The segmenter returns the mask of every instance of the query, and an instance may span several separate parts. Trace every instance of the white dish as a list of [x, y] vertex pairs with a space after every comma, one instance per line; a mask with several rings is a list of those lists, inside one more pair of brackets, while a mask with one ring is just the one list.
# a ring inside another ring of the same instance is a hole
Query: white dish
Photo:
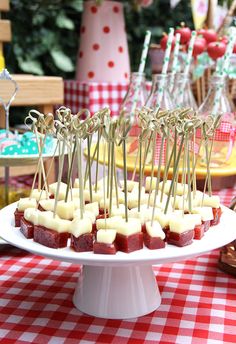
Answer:
[[0, 228], [0, 236], [9, 243], [36, 254], [49, 257], [53, 259], [60, 260], [87, 265], [98, 265], [103, 266], [104, 264], [112, 266], [123, 265], [130, 265], [139, 263], [146, 264], [160, 264], [173, 261], [182, 260], [204, 253], [219, 247], [223, 246], [236, 238], [236, 226], [231, 224], [236, 223], [236, 213], [226, 207], [222, 207], [223, 211], [219, 225], [211, 227], [209, 230], [201, 240], [194, 240], [192, 244], [181, 248], [171, 245], [167, 245], [164, 249], [154, 250], [144, 249], [127, 254], [118, 251], [116, 255], [106, 255], [94, 254], [90, 252], [80, 253], [75, 252], [68, 247], [61, 249], [52, 249], [41, 245], [31, 240], [27, 240], [17, 228], [13, 227], [13, 214], [16, 208], [16, 202], [6, 207], [0, 211], [0, 220], [3, 225]]
[[[30, 165], [38, 163], [39, 155], [38, 153], [36, 154], [8, 155], [1, 155], [0, 153], [0, 166], [7, 166], [11, 167], [15, 166]], [[47, 159], [52, 157], [54, 154], [54, 153], [56, 146], [56, 139], [54, 139], [52, 143], [52, 147], [51, 147], [49, 152], [44, 154], [43, 155], [43, 159]], [[55, 155], [56, 156], [58, 156], [59, 152], [58, 149]]]
[[168, 244], [165, 249], [153, 250], [144, 249], [127, 254], [119, 252], [115, 255], [96, 255], [90, 252], [82, 253], [77, 253], [73, 251], [68, 247], [63, 249], [54, 249], [48, 248], [25, 238], [21, 233], [18, 228], [13, 227], [14, 219], [13, 214], [16, 208], [16, 203], [13, 203], [0, 211], [0, 236], [9, 243], [30, 252], [57, 260], [61, 260], [78, 264], [83, 264], [83, 272], [80, 276], [75, 291], [73, 300], [76, 307], [80, 310], [90, 315], [106, 318], [121, 319], [137, 317], [154, 311], [161, 304], [161, 299], [159, 291], [156, 284], [156, 279], [153, 273], [151, 265], [184, 260], [194, 256], [203, 254], [211, 250], [222, 246], [232, 241], [236, 238], [236, 213], [225, 207], [222, 207], [223, 211], [219, 225], [210, 228], [209, 230], [201, 240], [195, 240], [191, 245], [179, 248]]

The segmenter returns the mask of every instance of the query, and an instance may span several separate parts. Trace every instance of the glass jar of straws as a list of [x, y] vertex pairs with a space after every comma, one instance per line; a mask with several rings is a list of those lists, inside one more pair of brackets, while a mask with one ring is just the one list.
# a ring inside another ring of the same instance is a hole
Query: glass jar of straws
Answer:
[[174, 108], [168, 88], [169, 75], [167, 74], [153, 74], [152, 79], [152, 85], [150, 94], [145, 105], [150, 108], [154, 109], [158, 107], [159, 107], [163, 110], [170, 110]]
[[134, 98], [136, 90], [138, 89], [137, 98], [136, 108], [141, 108], [145, 103], [147, 96], [145, 73], [133, 72], [130, 77], [130, 81], [127, 93], [126, 94], [121, 105], [121, 111], [123, 110], [127, 116], [130, 115], [134, 102]]
[[[225, 76], [212, 76], [210, 83], [209, 90], [207, 95], [205, 99], [199, 108], [199, 116], [205, 119], [210, 115], [214, 116], [221, 115], [220, 123], [216, 131], [214, 136], [211, 140], [212, 145], [211, 160], [210, 167], [219, 167], [222, 165], [231, 163], [233, 158], [232, 154], [233, 150], [236, 123], [235, 118], [235, 110], [234, 105], [229, 94], [228, 87], [228, 78]], [[205, 156], [202, 148], [200, 151], [201, 159], [201, 164], [204, 165], [206, 164]]]
[[[137, 109], [141, 109], [144, 105], [146, 101], [147, 97], [147, 92], [145, 74], [138, 72], [133, 72], [131, 75], [128, 90], [124, 99], [121, 105], [121, 114], [123, 111], [123, 116], [130, 117], [132, 112], [135, 113]], [[138, 141], [138, 137], [140, 133], [140, 129], [137, 124], [137, 119], [135, 115], [133, 124], [131, 129], [129, 135], [127, 143], [128, 145], [127, 149], [130, 157], [135, 156], [137, 151], [138, 144], [136, 144]]]
[[189, 75], [187, 75], [183, 73], [176, 73], [174, 84], [173, 93], [174, 104], [178, 107], [183, 108], [190, 108], [194, 110], [197, 110], [197, 106], [196, 101], [193, 95], [191, 87], [191, 81]]

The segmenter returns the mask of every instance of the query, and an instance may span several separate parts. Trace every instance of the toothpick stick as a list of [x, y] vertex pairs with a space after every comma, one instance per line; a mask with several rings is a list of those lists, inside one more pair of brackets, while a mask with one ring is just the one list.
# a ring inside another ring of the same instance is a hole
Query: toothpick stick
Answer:
[[71, 179], [74, 163], [76, 153], [77, 149], [77, 143], [75, 140], [72, 154], [70, 161], [71, 159], [70, 164], [68, 170], [69, 171], [67, 177], [67, 185], [65, 198], [65, 202], [69, 201], [68, 200], [69, 189], [70, 191], [71, 189]]
[[155, 213], [155, 206], [158, 193], [159, 190], [160, 176], [162, 161], [163, 148], [164, 148], [165, 137], [163, 133], [162, 137], [160, 151], [158, 166], [157, 176], [155, 188], [154, 200], [154, 204], [152, 214], [151, 225], [152, 227], [154, 219]]
[[98, 173], [99, 159], [99, 155], [100, 143], [101, 133], [101, 129], [99, 129], [97, 135], [97, 152], [96, 165], [96, 169], [95, 184], [95, 191], [97, 194], [98, 180]]
[[189, 143], [186, 138], [187, 148], [187, 166], [188, 178], [187, 176], [188, 180], [188, 196], [189, 210], [190, 214], [192, 212], [192, 208], [191, 193], [191, 179], [190, 162], [190, 156], [189, 147]]
[[57, 204], [58, 202], [59, 190], [60, 192], [60, 187], [62, 176], [64, 162], [65, 148], [66, 144], [66, 140], [67, 139], [63, 138], [63, 142], [61, 154], [59, 157], [59, 166], [58, 179], [56, 192], [55, 196], [55, 200], [53, 214], [54, 219], [56, 215]]
[[109, 137], [111, 146], [111, 160], [110, 177], [110, 192], [109, 197], [110, 195], [109, 204], [109, 216], [111, 216], [112, 210], [112, 201], [113, 187], [113, 183], [114, 165], [114, 159], [115, 143], [114, 139], [115, 133], [115, 123], [113, 123], [110, 129], [111, 136]]
[[142, 185], [142, 141], [140, 136], [139, 141], [139, 181], [138, 198], [138, 212], [140, 212], [141, 195]]
[[116, 203], [118, 209], [119, 207], [119, 202], [118, 187], [117, 177], [116, 162], [116, 149], [114, 149], [114, 173], [113, 171], [114, 179], [115, 186], [116, 198]]
[[84, 189], [82, 171], [82, 154], [81, 150], [82, 150], [81, 138], [78, 137], [78, 134], [76, 134], [76, 138], [77, 154], [78, 173], [79, 185], [80, 204], [80, 215], [81, 219], [83, 219], [84, 209]]
[[185, 132], [184, 144], [183, 159], [182, 176], [183, 193], [182, 202], [182, 216], [184, 216], [185, 196], [184, 198], [185, 193], [186, 177], [186, 170], [187, 164], [186, 162], [187, 158], [186, 160], [187, 154], [187, 145], [186, 134]]
[[109, 140], [108, 142], [108, 167], [107, 182], [107, 198], [109, 198], [109, 190], [110, 192], [109, 187], [110, 183], [111, 167], [111, 146]]
[[57, 150], [58, 150], [59, 141], [58, 140], [52, 157], [50, 160], [50, 162], [46, 176], [46, 178], [44, 182], [44, 184], [42, 188], [40, 194], [38, 203], [41, 199], [42, 193], [45, 188], [46, 184], [47, 184], [48, 176], [50, 175], [53, 164]]
[[87, 159], [88, 171], [89, 185], [90, 201], [92, 204], [93, 200], [92, 189], [92, 185], [91, 168], [91, 154], [90, 150], [91, 146], [90, 140], [90, 136], [88, 134], [87, 139], [87, 146], [88, 154]]
[[139, 152], [139, 146], [138, 144], [138, 149], [136, 154], [134, 168], [132, 176], [132, 179], [130, 180], [134, 181], [135, 179], [137, 168], [138, 158], [140, 153]]
[[176, 166], [174, 166], [173, 171], [173, 175], [172, 179], [168, 196], [164, 212], [166, 215], [168, 208], [169, 204], [171, 195], [174, 185], [176, 177], [177, 172], [177, 168], [179, 164], [181, 154], [183, 146], [184, 140], [184, 134], [181, 139], [180, 145], [176, 161]]
[[122, 143], [123, 153], [123, 163], [124, 181], [124, 187], [125, 205], [125, 221], [128, 222], [128, 206], [127, 189], [127, 172], [126, 155], [127, 154], [126, 147], [126, 139], [123, 139]]
[[154, 174], [154, 167], [155, 155], [156, 139], [157, 134], [157, 130], [155, 128], [153, 136], [152, 149], [152, 155], [151, 168], [151, 172], [150, 187], [148, 199], [148, 204], [147, 208], [149, 208], [150, 204], [151, 193], [152, 189], [152, 185]]
[[[87, 161], [86, 159], [86, 164], [84, 176], [84, 188], [86, 185], [86, 183], [88, 179], [88, 166]], [[95, 159], [95, 156], [97, 152], [98, 146], [97, 142], [92, 156], [91, 162], [91, 166], [92, 166]]]
[[107, 148], [105, 140], [103, 137], [104, 142], [103, 147], [103, 189], [104, 205], [104, 211], [105, 227], [106, 230], [107, 226], [107, 222], [106, 220], [107, 216], [106, 199], [106, 182], [105, 184], [106, 168], [105, 160], [106, 152], [106, 146]]

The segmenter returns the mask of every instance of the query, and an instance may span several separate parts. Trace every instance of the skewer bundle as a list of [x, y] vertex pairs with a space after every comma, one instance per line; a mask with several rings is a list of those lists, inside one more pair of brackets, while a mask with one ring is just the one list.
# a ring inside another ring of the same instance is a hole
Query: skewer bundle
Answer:
[[[207, 220], [209, 225], [218, 221], [213, 214], [213, 208], [217, 209], [218, 218], [221, 210], [218, 199], [211, 195], [211, 184], [210, 171], [208, 167], [204, 193], [197, 192], [195, 171], [198, 155], [195, 139], [196, 131], [201, 129], [204, 133], [201, 145], [205, 147], [206, 160], [210, 163], [211, 153], [208, 143], [219, 123], [219, 118], [209, 118], [205, 121], [199, 120], [191, 109], [179, 109], [172, 111], [154, 111], [145, 107], [138, 112], [138, 124], [140, 129], [138, 162], [139, 175], [138, 182], [127, 178], [127, 138], [133, 122], [124, 116], [118, 119], [111, 119], [109, 109], [103, 109], [91, 117], [88, 110], [82, 110], [76, 115], [71, 114], [69, 109], [62, 107], [57, 112], [57, 120], [51, 116], [31, 111], [26, 121], [39, 139], [39, 161], [34, 180], [40, 175], [42, 182], [36, 194], [33, 185], [30, 197], [19, 201], [16, 213], [16, 225], [20, 225], [23, 234], [44, 245], [57, 248], [67, 246], [71, 237], [70, 246], [77, 251], [92, 250], [96, 253], [108, 253], [113, 254], [117, 251], [129, 252], [146, 247], [153, 249], [164, 247], [165, 242], [180, 246], [190, 244], [195, 234], [196, 217], [202, 226]], [[57, 182], [49, 186], [44, 172], [41, 152], [46, 138], [49, 134], [53, 135], [60, 153]], [[156, 166], [152, 159], [151, 177], [144, 178], [147, 155], [153, 155], [157, 134], [161, 136], [163, 152], [165, 140], [169, 148], [166, 151], [163, 179], [161, 181], [162, 153]], [[116, 153], [118, 145], [123, 147], [123, 180], [119, 180], [116, 165]], [[68, 157], [66, 184], [62, 180], [62, 172], [65, 167], [65, 153]], [[87, 158], [84, 166], [82, 162], [82, 149], [85, 145], [87, 150]], [[72, 180], [74, 166], [77, 167], [78, 179]], [[103, 164], [99, 166], [98, 159], [101, 151], [104, 157]], [[169, 170], [172, 163], [173, 169], [172, 179], [168, 180]], [[94, 179], [92, 171], [96, 154], [97, 155]], [[181, 180], [179, 180], [179, 171], [181, 167], [183, 171]], [[98, 180], [99, 170], [103, 176], [102, 180]], [[201, 236], [205, 232], [201, 227]], [[110, 164], [105, 166], [106, 159]], [[205, 194], [208, 187], [209, 195]]]

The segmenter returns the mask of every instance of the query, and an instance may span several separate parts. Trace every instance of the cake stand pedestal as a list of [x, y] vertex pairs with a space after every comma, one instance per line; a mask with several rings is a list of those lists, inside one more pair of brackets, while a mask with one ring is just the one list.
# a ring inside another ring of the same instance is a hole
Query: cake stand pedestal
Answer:
[[92, 266], [86, 265], [82, 267], [82, 272], [78, 279], [73, 299], [74, 306], [84, 313], [98, 317], [112, 319], [122, 319], [139, 317], [149, 313], [157, 309], [161, 303], [161, 298], [154, 273], [151, 265], [120, 266], [116, 267], [112, 266]]
[[16, 202], [0, 210], [0, 236], [9, 243], [32, 253], [54, 259], [82, 265], [82, 270], [77, 283], [73, 299], [74, 305], [81, 311], [90, 315], [103, 318], [118, 319], [124, 319], [138, 317], [149, 313], [158, 308], [161, 303], [161, 299], [155, 276], [152, 270], [152, 265], [175, 262], [188, 259], [225, 245], [236, 238], [236, 233], [234, 224], [236, 221], [236, 213], [229, 209], [222, 206], [223, 213], [221, 219], [220, 224], [209, 229], [201, 240], [194, 240], [192, 244], [184, 247], [178, 247], [167, 244], [165, 248], [157, 250], [149, 250], [145, 248], [128, 254], [118, 251], [116, 255], [95, 254], [92, 252], [79, 253], [72, 250], [69, 246], [62, 249], [54, 249], [46, 247], [24, 237], [18, 228], [14, 228], [14, 212], [16, 208]]

